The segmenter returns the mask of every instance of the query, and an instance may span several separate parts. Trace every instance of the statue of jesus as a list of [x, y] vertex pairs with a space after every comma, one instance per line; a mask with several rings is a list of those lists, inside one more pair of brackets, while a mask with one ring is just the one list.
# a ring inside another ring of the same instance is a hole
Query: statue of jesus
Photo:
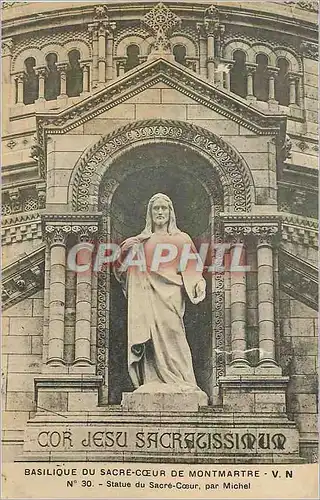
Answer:
[[[192, 303], [196, 304], [205, 299], [206, 283], [197, 266], [197, 259], [186, 257], [186, 252], [197, 253], [190, 236], [178, 229], [172, 201], [165, 194], [157, 193], [148, 202], [145, 228], [139, 235], [126, 239], [121, 245], [121, 255], [114, 269], [115, 276], [122, 285], [128, 301], [128, 370], [136, 392], [165, 392], [170, 393], [199, 391], [194, 374], [190, 349], [187, 341], [183, 320], [185, 308], [185, 297], [188, 296]], [[181, 261], [184, 254], [184, 265]], [[135, 261], [132, 256], [138, 257]]]

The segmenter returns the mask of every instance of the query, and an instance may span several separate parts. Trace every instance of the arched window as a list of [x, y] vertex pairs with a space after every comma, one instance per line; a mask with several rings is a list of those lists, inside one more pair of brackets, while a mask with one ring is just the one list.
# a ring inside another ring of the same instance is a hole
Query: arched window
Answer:
[[60, 95], [60, 74], [57, 69], [56, 62], [57, 64], [57, 56], [55, 53], [51, 53], [46, 56], [47, 70], [47, 74], [45, 80], [45, 98], [47, 101], [55, 99]]
[[132, 44], [127, 47], [127, 58], [125, 66], [125, 72], [130, 70], [140, 64], [139, 55], [140, 50], [138, 46], [134, 44]]
[[82, 70], [80, 66], [80, 54], [78, 50], [73, 50], [68, 53], [69, 63], [69, 68], [67, 72], [66, 91], [68, 96], [71, 97], [79, 96], [83, 89], [83, 74]]
[[39, 92], [39, 81], [35, 71], [36, 62], [33, 57], [29, 57], [24, 61], [25, 69], [25, 75], [23, 85], [23, 101], [26, 105], [34, 103], [37, 98], [38, 100]]
[[275, 85], [275, 96], [280, 105], [289, 106], [289, 84], [288, 77], [289, 65], [288, 61], [284, 58], [279, 58], [277, 62], [277, 66], [279, 69], [278, 76], [277, 74]]
[[173, 54], [176, 62], [177, 62], [185, 66], [186, 66], [186, 48], [184, 45], [178, 44], [173, 47]]
[[268, 63], [268, 57], [264, 54], [260, 54], [256, 56], [256, 61], [257, 67], [255, 72], [254, 81], [254, 94], [257, 99], [263, 101], [268, 101], [269, 95], [269, 86], [268, 69], [267, 71]]
[[235, 61], [231, 70], [230, 71], [230, 90], [240, 96], [244, 98], [247, 96], [247, 80], [245, 63], [246, 59], [246, 56], [244, 52], [240, 50], [236, 50], [233, 55], [233, 60]]

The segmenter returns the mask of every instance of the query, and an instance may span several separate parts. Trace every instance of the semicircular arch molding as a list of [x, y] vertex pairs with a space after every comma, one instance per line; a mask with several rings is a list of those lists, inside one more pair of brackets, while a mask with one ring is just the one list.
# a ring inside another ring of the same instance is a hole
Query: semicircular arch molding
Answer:
[[29, 47], [31, 48], [26, 49], [19, 53], [19, 54], [15, 60], [12, 65], [12, 73], [21, 72], [23, 72], [25, 69], [24, 63], [27, 58], [32, 57], [34, 58], [36, 62], [36, 66], [44, 66], [45, 64], [45, 59], [43, 54], [39, 48], [33, 47]]
[[74, 211], [97, 211], [99, 201], [99, 187], [106, 172], [110, 166], [122, 153], [141, 144], [173, 143], [177, 145], [190, 148], [208, 161], [218, 176], [223, 190], [224, 212], [250, 212], [255, 200], [253, 179], [249, 168], [245, 161], [236, 150], [216, 135], [200, 127], [183, 122], [157, 119], [159, 120], [146, 120], [133, 123], [120, 128], [104, 137], [82, 154], [74, 168], [69, 185], [69, 201]]

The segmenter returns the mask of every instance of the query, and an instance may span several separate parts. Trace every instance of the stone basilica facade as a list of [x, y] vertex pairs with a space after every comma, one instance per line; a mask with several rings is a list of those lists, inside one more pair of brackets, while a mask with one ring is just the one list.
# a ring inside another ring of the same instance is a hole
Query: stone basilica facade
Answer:
[[[166, 461], [197, 463], [309, 463], [317, 460], [317, 168], [318, 164], [317, 107], [318, 86], [317, 3], [312, 1], [256, 2], [193, 2], [185, 1], [160, 4], [135, 1], [97, 4], [90, 2], [3, 2], [2, 66], [3, 114], [2, 120], [3, 370], [3, 439], [6, 460], [67, 460]], [[185, 322], [198, 384], [209, 397], [209, 405], [194, 412], [183, 411], [183, 401], [175, 410], [144, 413], [121, 406], [122, 393], [132, 391], [126, 369], [126, 319], [124, 298], [109, 268], [78, 275], [67, 266], [69, 250], [78, 242], [120, 241], [142, 230], [147, 199], [157, 191], [170, 195], [176, 208], [179, 226], [196, 241], [230, 242], [230, 253], [237, 243], [244, 243], [250, 272], [243, 274], [225, 271], [206, 275], [208, 297], [198, 309], [187, 308]]]

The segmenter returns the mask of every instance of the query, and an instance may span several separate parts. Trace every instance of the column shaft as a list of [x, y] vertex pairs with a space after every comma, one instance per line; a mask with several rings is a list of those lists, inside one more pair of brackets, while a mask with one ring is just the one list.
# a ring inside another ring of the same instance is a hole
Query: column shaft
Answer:
[[244, 271], [234, 271], [232, 264], [234, 260], [234, 254], [236, 250], [239, 251], [236, 247], [240, 244], [243, 249], [241, 243], [235, 244], [231, 247], [231, 258], [232, 256], [230, 273], [231, 297], [231, 339], [232, 359], [232, 363], [239, 363], [239, 362], [247, 364], [245, 352], [247, 348], [246, 343], [246, 276]]
[[106, 80], [108, 81], [113, 79], [113, 42], [114, 44], [113, 31], [111, 27], [108, 32], [107, 40], [106, 61], [107, 61], [106, 66], [107, 66], [106, 73]]
[[273, 251], [271, 246], [267, 243], [260, 243], [257, 247], [258, 282], [258, 307], [259, 329], [259, 334], [260, 362], [269, 361], [275, 364], [275, 346], [274, 323], [274, 294], [273, 271]]
[[64, 364], [64, 331], [65, 309], [65, 280], [66, 252], [64, 243], [59, 242], [55, 242], [51, 244], [50, 253], [50, 289], [49, 312], [48, 352], [48, 363], [53, 363]]
[[16, 79], [17, 83], [17, 96], [16, 103], [19, 104], [23, 104], [23, 88], [24, 76], [22, 72], [21, 74], [17, 75]]
[[269, 76], [269, 100], [275, 100], [275, 78], [273, 74]]
[[253, 96], [253, 74], [250, 70], [247, 75], [247, 96]]
[[206, 52], [207, 48], [206, 45], [206, 41], [204, 37], [202, 36], [200, 36], [199, 45], [199, 55], [200, 63], [199, 61], [200, 71], [200, 76], [204, 77], [205, 78], [207, 77], [206, 58]]
[[296, 82], [294, 79], [290, 79], [289, 82], [289, 104], [296, 104], [297, 100], [296, 99]]
[[104, 29], [100, 28], [98, 36], [98, 75], [99, 83], [105, 83], [106, 79], [106, 34]]
[[215, 68], [214, 57], [214, 35], [210, 33], [209, 32], [207, 39], [207, 69], [208, 73], [207, 75], [210, 82], [214, 83], [214, 72]]
[[[75, 338], [75, 362], [81, 362], [85, 364], [91, 364], [91, 297], [92, 273], [91, 264], [89, 269], [83, 272], [77, 272], [76, 295], [76, 315]], [[83, 249], [78, 252], [77, 259], [77, 264], [80, 265], [90, 262], [91, 253], [88, 253], [84, 247]]]
[[87, 65], [83, 65], [83, 92], [88, 92], [90, 91], [89, 86], [89, 68]]

